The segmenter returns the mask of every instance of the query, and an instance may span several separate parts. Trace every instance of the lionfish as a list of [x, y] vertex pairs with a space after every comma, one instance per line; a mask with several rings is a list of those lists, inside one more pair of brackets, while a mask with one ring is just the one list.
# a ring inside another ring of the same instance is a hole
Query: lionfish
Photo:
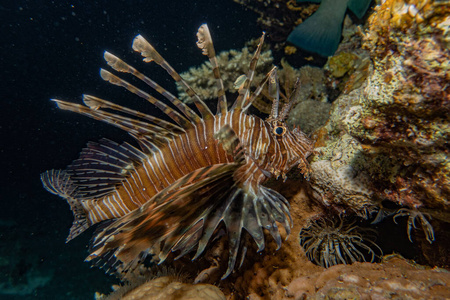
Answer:
[[[309, 172], [307, 158], [313, 151], [313, 141], [297, 128], [290, 130], [285, 123], [290, 107], [288, 103], [279, 110], [279, 85], [275, 66], [252, 93], [250, 89], [264, 40], [264, 32], [252, 59], [247, 76], [234, 103], [229, 109], [210, 33], [205, 23], [199, 28], [197, 45], [209, 59], [219, 91], [217, 110], [215, 115], [194, 91], [144, 37], [138, 35], [133, 41], [132, 48], [143, 56], [144, 62], [154, 62], [163, 68], [190, 96], [198, 111], [195, 111], [157, 83], [109, 52], [104, 52], [104, 59], [115, 71], [130, 74], [144, 82], [169, 101], [174, 108], [108, 71], [101, 68], [100, 75], [106, 81], [124, 88], [161, 109], [173, 121], [168, 121], [89, 95], [83, 95], [84, 105], [53, 99], [60, 109], [72, 111], [110, 124], [128, 132], [139, 143], [139, 149], [128, 143], [119, 144], [103, 138], [99, 143], [89, 142], [78, 158], [64, 170], [50, 170], [40, 175], [44, 188], [68, 201], [75, 218], [66, 242], [71, 240], [94, 224], [101, 223], [91, 242], [88, 261], [92, 260], [112, 272], [123, 275], [137, 266], [151, 253], [156, 253], [161, 264], [172, 251], [177, 253], [176, 259], [194, 251], [193, 260], [201, 255], [213, 237], [217, 237], [223, 223], [228, 241], [228, 268], [222, 278], [226, 278], [233, 271], [238, 254], [246, 251], [243, 228], [252, 237], [260, 252], [265, 248], [264, 229], [268, 231], [280, 249], [282, 241], [278, 226], [283, 226], [288, 235], [292, 223], [288, 201], [279, 193], [261, 184], [272, 176], [285, 178], [288, 171], [297, 164], [305, 177]], [[272, 112], [266, 121], [246, 112], [267, 83], [273, 102]]]

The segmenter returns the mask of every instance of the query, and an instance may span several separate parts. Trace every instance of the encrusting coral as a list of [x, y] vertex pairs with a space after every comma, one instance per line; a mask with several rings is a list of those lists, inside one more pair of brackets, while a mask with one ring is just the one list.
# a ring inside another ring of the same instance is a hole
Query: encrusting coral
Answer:
[[[331, 184], [326, 180], [335, 180], [335, 174], [331, 173], [323, 178], [323, 164], [332, 164], [330, 152], [351, 137], [356, 148], [344, 164], [353, 170], [355, 176], [347, 178], [350, 182], [362, 177], [371, 179], [356, 182], [368, 191], [366, 200], [357, 204], [343, 191], [332, 191], [332, 195], [322, 194], [323, 202], [329, 205], [342, 205], [357, 211], [369, 210], [381, 200], [386, 199], [394, 202], [403, 207], [416, 208], [436, 208], [449, 210], [448, 201], [450, 197], [450, 163], [448, 159], [448, 143], [450, 139], [449, 113], [450, 109], [450, 82], [449, 67], [450, 55], [445, 43], [445, 36], [449, 34], [443, 28], [442, 23], [447, 22], [450, 6], [442, 1], [412, 1], [388, 0], [375, 7], [375, 12], [368, 20], [368, 27], [364, 40], [364, 46], [369, 52], [372, 62], [368, 78], [362, 87], [355, 89], [347, 95], [342, 95], [334, 102], [329, 123], [318, 132], [318, 144], [321, 155], [317, 156], [311, 165], [313, 169], [312, 180], [312, 189], [322, 191]], [[337, 157], [345, 152], [333, 150]], [[398, 18], [408, 20], [408, 22], [399, 22]]]
[[351, 265], [336, 265], [320, 273], [314, 273], [294, 278], [286, 288], [286, 293], [284, 299], [406, 299], [444, 299], [448, 296], [450, 281], [450, 273], [445, 270], [437, 268], [432, 269], [419, 266], [396, 255], [392, 255], [383, 257], [383, 262], [379, 264], [363, 263], [355, 263]]
[[[448, 209], [450, 194], [450, 163], [448, 159], [448, 145], [450, 138], [449, 114], [450, 110], [450, 53], [444, 40], [447, 33], [438, 26], [447, 21], [450, 10], [449, 1], [410, 1], [388, 0], [376, 8], [377, 12], [369, 18], [369, 26], [364, 45], [369, 50], [374, 63], [374, 69], [361, 98], [360, 117], [348, 123], [347, 129], [350, 134], [362, 142], [366, 155], [371, 156], [381, 154], [397, 161], [404, 174], [391, 179], [392, 184], [384, 188], [383, 196], [404, 206], [413, 207], [425, 206]], [[386, 15], [386, 11], [390, 11], [390, 18]]]
[[161, 299], [168, 300], [226, 300], [225, 295], [221, 292], [219, 288], [209, 284], [193, 284], [183, 283], [169, 276], [159, 277], [160, 278], [153, 279], [131, 288], [125, 287], [125, 291], [120, 288], [110, 295], [109, 296], [105, 296], [97, 294], [96, 299], [109, 300], [117, 299], [130, 300], [157, 300]]

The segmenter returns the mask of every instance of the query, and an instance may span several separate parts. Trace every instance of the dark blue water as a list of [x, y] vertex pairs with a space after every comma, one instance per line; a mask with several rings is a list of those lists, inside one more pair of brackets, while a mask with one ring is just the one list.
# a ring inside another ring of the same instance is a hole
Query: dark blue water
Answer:
[[[195, 45], [197, 28], [206, 21], [213, 35], [216, 51], [242, 48], [245, 42], [261, 34], [256, 25], [256, 15], [230, 0], [218, 1], [131, 1], [11, 1], [2, 0], [0, 4], [0, 102], [1, 161], [0, 214], [0, 299], [92, 299], [95, 291], [107, 292], [116, 279], [82, 261], [87, 255], [87, 246], [91, 231], [65, 245], [65, 239], [72, 222], [72, 216], [68, 206], [63, 200], [46, 192], [41, 186], [39, 174], [48, 169], [62, 169], [73, 160], [87, 142], [105, 137], [119, 142], [127, 138], [120, 130], [75, 114], [58, 110], [49, 99], [54, 98], [81, 102], [81, 93], [88, 93], [108, 99], [127, 101], [129, 96], [101, 80], [98, 74], [99, 67], [105, 67], [102, 57], [103, 51], [107, 50], [126, 59], [130, 64], [137, 64], [143, 72], [147, 68], [139, 63], [140, 57], [131, 50], [131, 41], [138, 34], [143, 34], [178, 71], [185, 71], [189, 66], [201, 64], [205, 59]], [[175, 85], [153, 65], [146, 73], [166, 87], [173, 90]]]

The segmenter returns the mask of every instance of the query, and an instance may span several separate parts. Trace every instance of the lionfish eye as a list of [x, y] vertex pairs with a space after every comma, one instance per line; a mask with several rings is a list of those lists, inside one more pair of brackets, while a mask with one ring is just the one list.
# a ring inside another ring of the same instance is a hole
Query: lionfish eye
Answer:
[[286, 127], [284, 126], [277, 126], [273, 128], [273, 132], [275, 135], [280, 136], [284, 135], [286, 131]]

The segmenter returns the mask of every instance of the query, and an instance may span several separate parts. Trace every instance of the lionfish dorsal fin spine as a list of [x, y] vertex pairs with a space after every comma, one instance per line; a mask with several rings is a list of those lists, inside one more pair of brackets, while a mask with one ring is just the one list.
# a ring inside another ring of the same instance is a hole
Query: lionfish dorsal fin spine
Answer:
[[245, 159], [244, 155], [244, 151], [241, 143], [237, 135], [230, 125], [226, 124], [226, 125], [222, 126], [218, 132], [214, 136], [219, 142], [225, 150], [229, 155], [233, 156], [234, 162], [239, 163], [243, 163]]
[[149, 121], [159, 126], [160, 127], [165, 129], [174, 133], [178, 133], [186, 131], [183, 128], [176, 125], [175, 124], [147, 114], [131, 109], [124, 107], [103, 99], [91, 95], [83, 94], [83, 101], [87, 106], [93, 110], [105, 109], [109, 109], [117, 111], [131, 116]]
[[195, 123], [200, 122], [200, 117], [187, 105], [181, 101], [171, 93], [155, 82], [151, 79], [140, 72], [135, 68], [125, 62], [116, 56], [105, 50], [104, 54], [104, 58], [111, 67], [115, 70], [121, 72], [129, 73], [133, 75], [141, 80], [151, 87], [177, 107], [189, 120]]
[[169, 106], [161, 101], [140, 89], [126, 81], [108, 71], [104, 69], [100, 69], [100, 74], [102, 79], [115, 85], [123, 87], [129, 91], [142, 98], [148, 101], [156, 106], [178, 124], [184, 128], [188, 128], [191, 127], [191, 122], [179, 113]]
[[56, 102], [60, 109], [71, 111], [108, 123], [125, 131], [134, 136], [147, 136], [152, 137], [153, 140], [163, 144], [167, 142], [166, 137], [172, 138], [175, 133], [159, 126], [120, 115], [111, 113], [98, 109], [92, 109], [89, 107], [57, 99], [52, 99], [52, 101]]
[[213, 70], [213, 74], [216, 80], [218, 89], [218, 102], [217, 113], [225, 114], [227, 110], [227, 101], [223, 81], [220, 74], [220, 71], [213, 44], [212, 38], [207, 24], [202, 24], [198, 30], [197, 35], [198, 40], [196, 45], [202, 50], [202, 54], [207, 55]]
[[250, 106], [251, 106], [261, 93], [265, 85], [269, 79], [273, 72], [275, 72], [276, 68], [275, 65], [265, 76], [260, 83], [253, 94], [252, 95], [244, 104], [243, 106], [243, 110], [244, 112], [247, 111]]
[[284, 121], [288, 116], [294, 102], [294, 99], [298, 99], [300, 90], [300, 80], [298, 77], [297, 80], [295, 84], [294, 89], [288, 100], [288, 102], [283, 105], [279, 118], [279, 119]]
[[242, 110], [246, 101], [249, 96], [250, 90], [250, 86], [253, 80], [256, 68], [262, 49], [264, 41], [265, 36], [265, 32], [263, 32], [263, 34], [260, 39], [257, 49], [254, 54], [250, 63], [249, 69], [246, 80], [245, 81], [243, 87], [239, 92], [239, 94], [235, 102], [232, 107], [234, 109], [238, 110]]
[[280, 101], [279, 85], [277, 73], [275, 68], [274, 72], [270, 74], [268, 84], [268, 90], [269, 96], [271, 99], [273, 103], [270, 116], [268, 117], [271, 119], [278, 119], [279, 113], [279, 99]]
[[132, 47], [136, 52], [140, 52], [143, 57], [145, 62], [153, 61], [159, 65], [166, 70], [169, 75], [181, 86], [182, 86], [188, 96], [191, 98], [204, 119], [213, 117], [212, 113], [206, 104], [200, 98], [190, 86], [182, 78], [179, 74], [154, 48], [145, 38], [138, 34], [133, 41]]

